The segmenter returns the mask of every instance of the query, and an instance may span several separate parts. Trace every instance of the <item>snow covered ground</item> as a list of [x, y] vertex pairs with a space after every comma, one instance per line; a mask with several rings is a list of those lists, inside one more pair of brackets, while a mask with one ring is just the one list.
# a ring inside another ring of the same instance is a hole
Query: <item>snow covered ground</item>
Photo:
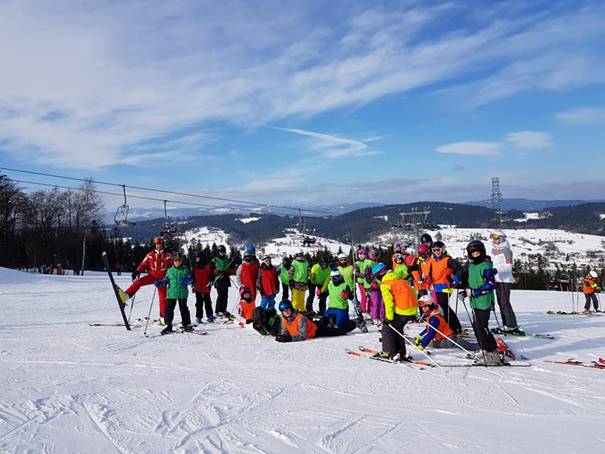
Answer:
[[334, 240], [314, 235], [309, 235], [313, 238], [316, 238], [316, 243], [310, 246], [302, 246], [302, 240], [303, 236], [297, 229], [286, 229], [284, 237], [277, 238], [264, 245], [259, 246], [258, 250], [263, 254], [268, 254], [279, 260], [273, 263], [280, 263], [282, 257], [288, 255], [293, 256], [296, 251], [301, 249], [306, 253], [312, 254], [318, 250], [327, 250], [334, 254], [338, 253], [339, 250], [346, 253], [350, 253], [350, 245]]
[[210, 227], [200, 227], [195, 229], [185, 231], [180, 237], [183, 242], [183, 250], [187, 251], [191, 244], [198, 240], [203, 247], [207, 246], [211, 247], [213, 243], [217, 245], [228, 245], [230, 235], [221, 229]]
[[[143, 325], [136, 322], [131, 333], [119, 326], [90, 327], [88, 322], [119, 323], [119, 312], [107, 279], [102, 276], [41, 276], [0, 269], [0, 384], [0, 452], [91, 453], [306, 452], [327, 453], [436, 451], [475, 453], [567, 452], [596, 453], [605, 451], [605, 371], [547, 363], [544, 359], [592, 359], [605, 355], [605, 316], [571, 317], [545, 315], [545, 309], [571, 309], [569, 293], [517, 291], [512, 294], [521, 324], [529, 332], [552, 333], [557, 340], [515, 339], [508, 341], [514, 350], [531, 358], [531, 368], [462, 368], [421, 370], [348, 356], [343, 350], [361, 345], [379, 347], [378, 336], [373, 326], [367, 335], [356, 331], [344, 337], [283, 344], [236, 325], [203, 325], [209, 335], [178, 334], [158, 338], [159, 326], [150, 326], [151, 338], [143, 337]], [[137, 294], [132, 319], [146, 316], [154, 287], [145, 287]], [[434, 360], [446, 363], [460, 360], [456, 351], [434, 352]], [[230, 309], [235, 305], [235, 295], [232, 291]], [[128, 278], [121, 277], [118, 282], [126, 286]], [[412, 325], [408, 332], [415, 333], [420, 328]], [[464, 309], [458, 309], [465, 323]], [[157, 300], [153, 312], [157, 318]]]

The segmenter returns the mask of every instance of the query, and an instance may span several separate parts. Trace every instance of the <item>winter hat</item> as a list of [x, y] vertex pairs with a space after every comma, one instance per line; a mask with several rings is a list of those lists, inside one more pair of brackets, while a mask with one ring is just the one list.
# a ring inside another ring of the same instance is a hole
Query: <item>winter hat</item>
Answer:
[[506, 239], [506, 235], [504, 232], [500, 231], [494, 231], [490, 233], [490, 239], [498, 239], [502, 240]]
[[431, 236], [427, 233], [425, 233], [421, 235], [420, 239], [420, 243], [423, 244], [432, 244], [433, 241]]
[[378, 251], [375, 249], [373, 248], [369, 250], [368, 254], [368, 258], [371, 260], [377, 260], [378, 258]]
[[419, 245], [417, 249], [418, 254], [421, 256], [425, 255], [430, 249], [430, 248], [429, 244], [425, 243], [423, 243]]
[[[477, 240], [473, 240], [467, 245], [466, 249], [469, 260], [474, 263], [480, 263], [484, 261], [486, 256], [486, 250], [484, 245], [482, 241]], [[475, 256], [474, 253], [479, 252], [479, 255]]]
[[360, 254], [367, 255], [368, 253], [368, 248], [366, 247], [359, 247], [357, 250], [357, 254], [360, 255]]
[[223, 245], [219, 245], [217, 249], [218, 252], [221, 253], [226, 253], [226, 247]]
[[282, 314], [285, 310], [289, 309], [292, 311], [294, 310], [292, 304], [289, 300], [282, 300], [279, 304], [279, 309]]
[[593, 270], [589, 272], [589, 276], [595, 279], [598, 278], [598, 273], [595, 271]]
[[402, 243], [400, 242], [395, 242], [393, 245], [394, 252], [395, 251], [401, 251], [403, 247]]
[[245, 248], [244, 252], [244, 256], [255, 256], [256, 253], [255, 248], [253, 245], [247, 245]]

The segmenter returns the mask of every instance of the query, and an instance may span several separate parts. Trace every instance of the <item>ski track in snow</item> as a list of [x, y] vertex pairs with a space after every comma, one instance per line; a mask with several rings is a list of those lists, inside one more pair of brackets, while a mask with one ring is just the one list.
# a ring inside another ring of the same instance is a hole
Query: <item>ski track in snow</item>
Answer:
[[[129, 333], [122, 326], [87, 326], [90, 322], [115, 323], [121, 320], [108, 280], [99, 274], [81, 278], [28, 275], [1, 269], [0, 378], [4, 390], [0, 401], [0, 452], [144, 453], [260, 453], [303, 452], [324, 453], [411, 452], [432, 446], [444, 452], [603, 452], [605, 441], [599, 429], [605, 422], [605, 371], [547, 363], [542, 360], [575, 358], [587, 361], [605, 355], [605, 317], [570, 317], [545, 315], [546, 309], [571, 309], [568, 293], [513, 291], [513, 303], [522, 326], [529, 332], [552, 333], [556, 340], [506, 338], [516, 353], [530, 357], [534, 368], [485, 368], [420, 369], [378, 362], [346, 355], [344, 348], [356, 349], [359, 344], [379, 348], [377, 329], [370, 325], [370, 333], [281, 345], [246, 326], [243, 330], [235, 325], [204, 324], [207, 336], [184, 335], [144, 338], [144, 323], [137, 323]], [[142, 288], [133, 307], [133, 319], [147, 316], [153, 288]], [[443, 364], [463, 361], [461, 351], [433, 351], [432, 359]], [[423, 327], [409, 324], [407, 331], [413, 336]], [[157, 336], [160, 327], [150, 322], [149, 333]], [[237, 298], [232, 290], [229, 306], [231, 311]], [[469, 324], [465, 313], [461, 310], [462, 323]], [[129, 280], [122, 276], [118, 281], [124, 286]], [[152, 315], [157, 318], [157, 303]]]

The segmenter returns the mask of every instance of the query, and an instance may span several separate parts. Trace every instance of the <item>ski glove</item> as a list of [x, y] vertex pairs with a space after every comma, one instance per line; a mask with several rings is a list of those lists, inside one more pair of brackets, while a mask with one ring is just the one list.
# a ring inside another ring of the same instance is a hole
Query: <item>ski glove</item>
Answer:
[[417, 346], [418, 350], [422, 351], [426, 348], [421, 344], [418, 344]]
[[493, 268], [488, 268], [483, 271], [483, 278], [487, 280], [494, 278], [497, 273], [497, 269]]
[[420, 343], [422, 339], [420, 336], [417, 336], [414, 340], [414, 342], [416, 346], [420, 345]]
[[391, 324], [392, 320], [385, 318], [384, 318], [383, 322], [383, 326], [387, 326]]
[[321, 288], [317, 288], [316, 292], [316, 296], [318, 296], [318, 298], [321, 294]]
[[292, 341], [292, 337], [288, 334], [280, 334], [276, 337], [275, 341], [283, 343]]
[[169, 284], [169, 280], [168, 278], [164, 278], [164, 279], [155, 280], [153, 284], [157, 287], [164, 287], [168, 285]]
[[140, 276], [140, 272], [136, 271], [134, 271], [133, 273], [132, 271], [131, 277], [132, 281], [133, 281], [139, 278]]
[[190, 282], [192, 281], [190, 277], [185, 277], [187, 278], [179, 278], [178, 283], [181, 286], [186, 286], [192, 283]]
[[485, 284], [480, 287], [480, 288], [472, 290], [472, 296], [474, 297], [478, 297], [485, 294], [489, 293], [493, 288], [490, 284]]
[[452, 281], [453, 288], [454, 287], [458, 287], [460, 283], [460, 279], [459, 276], [455, 275], [454, 274]]

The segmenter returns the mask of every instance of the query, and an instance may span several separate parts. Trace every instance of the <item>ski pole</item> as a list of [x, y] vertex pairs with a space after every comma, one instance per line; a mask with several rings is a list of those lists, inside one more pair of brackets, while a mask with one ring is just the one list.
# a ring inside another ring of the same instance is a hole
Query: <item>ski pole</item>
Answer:
[[132, 299], [129, 313], [128, 318], [128, 322], [130, 325], [131, 316], [135, 302], [136, 298], [136, 292]]
[[498, 320], [497, 314], [495, 308], [495, 304], [492, 304], [491, 307], [495, 316], [495, 317], [497, 324], [497, 325], [500, 330], [504, 331], [504, 325], [500, 325], [499, 318]]
[[452, 339], [452, 337], [446, 335], [435, 327], [429, 325], [428, 329], [432, 329], [434, 330], [445, 338], [449, 340], [455, 345], [468, 354], [471, 354], [471, 352]]
[[152, 309], [155, 298], [157, 291], [157, 287], [155, 287], [154, 290], [150, 305], [145, 327], [144, 334], [146, 336], [148, 326]]
[[404, 341], [411, 345], [417, 350], [421, 353], [432, 363], [437, 367], [438, 367], [443, 370], [444, 370], [442, 366], [440, 365], [425, 352], [419, 349], [418, 348], [414, 343], [407, 339], [405, 335], [400, 332], [394, 327], [390, 324], [387, 325], [396, 333], [401, 337], [405, 340]]
[[478, 333], [479, 329], [475, 319], [474, 312], [472, 318], [471, 318], [465, 301], [466, 297], [465, 295], [462, 300], [464, 306], [468, 317], [471, 322], [473, 329], [481, 350], [483, 353], [483, 357], [485, 366], [487, 367], [487, 361], [485, 353], [485, 349], [483, 347], [481, 340], [481, 336], [478, 335]]

